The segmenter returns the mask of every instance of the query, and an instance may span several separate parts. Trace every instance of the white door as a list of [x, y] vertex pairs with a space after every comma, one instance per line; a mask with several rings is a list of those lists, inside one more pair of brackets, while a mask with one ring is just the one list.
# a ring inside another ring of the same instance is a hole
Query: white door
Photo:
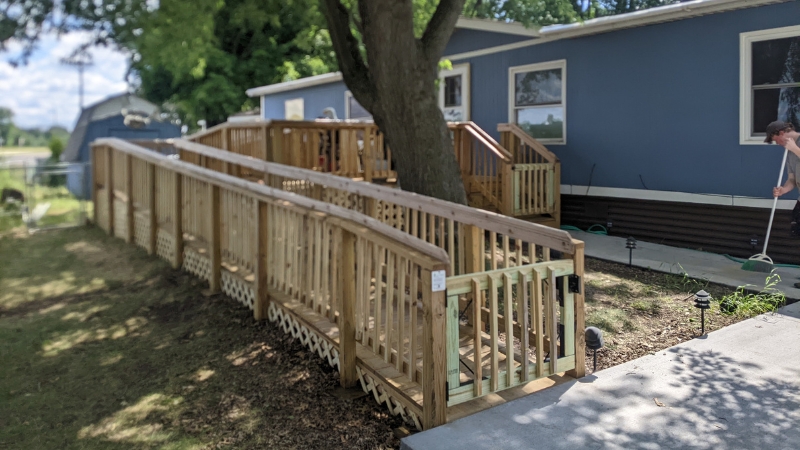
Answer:
[[440, 72], [439, 93], [439, 105], [443, 112], [446, 121], [451, 122], [470, 121], [470, 87], [469, 64], [455, 65], [452, 70], [444, 70]]

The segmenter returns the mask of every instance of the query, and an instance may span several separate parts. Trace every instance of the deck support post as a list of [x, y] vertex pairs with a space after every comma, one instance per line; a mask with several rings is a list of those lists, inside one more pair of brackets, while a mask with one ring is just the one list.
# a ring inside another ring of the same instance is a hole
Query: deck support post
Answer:
[[210, 265], [210, 271], [209, 288], [212, 293], [219, 292], [221, 285], [221, 250], [220, 246], [221, 242], [220, 197], [219, 186], [208, 184], [209, 194], [209, 199], [208, 203], [209, 207], [209, 211], [208, 215], [210, 235], [208, 241], [208, 246]]
[[148, 186], [149, 196], [148, 200], [149, 218], [149, 231], [147, 251], [149, 255], [154, 255], [156, 252], [158, 224], [156, 206], [157, 195], [156, 186], [156, 173], [155, 164], [151, 163], [146, 163], [148, 176]]
[[446, 318], [446, 290], [443, 289], [433, 293], [433, 274], [439, 272], [445, 272], [445, 280], [448, 266], [444, 264], [437, 264], [430, 270], [422, 269], [423, 321], [423, 367], [422, 382], [423, 400], [422, 423], [423, 429], [429, 429], [446, 423], [447, 411], [447, 354], [446, 343], [447, 339]]
[[581, 241], [572, 239], [575, 246], [575, 252], [572, 256], [574, 266], [574, 274], [579, 278], [579, 292], [574, 293], [575, 333], [575, 369], [568, 371], [567, 375], [577, 378], [581, 378], [585, 376], [586, 365], [585, 364], [585, 310], [584, 287], [584, 261], [585, 243]]
[[126, 234], [125, 239], [127, 243], [132, 243], [134, 239], [134, 204], [132, 196], [133, 188], [132, 165], [133, 158], [129, 154], [125, 156], [125, 182], [127, 198], [126, 207]]
[[342, 229], [342, 244], [339, 256], [339, 284], [341, 292], [342, 312], [339, 339], [340, 382], [342, 387], [347, 388], [355, 386], [358, 381], [356, 366], [356, 291], [355, 248], [357, 238], [353, 233]]
[[175, 245], [172, 261], [172, 268], [177, 269], [183, 265], [184, 242], [183, 238], [182, 215], [182, 175], [176, 171], [173, 175], [173, 191], [174, 195], [173, 202], [173, 227], [172, 232]]
[[254, 287], [255, 298], [253, 311], [254, 319], [259, 320], [267, 319], [267, 315], [269, 300], [267, 288], [268, 282], [268, 266], [267, 264], [269, 252], [268, 242], [269, 232], [269, 228], [268, 205], [259, 201], [255, 201], [256, 215], [256, 246], [257, 244], [256, 255]]
[[106, 151], [106, 166], [105, 170], [106, 198], [105, 200], [108, 206], [107, 213], [108, 211], [108, 233], [110, 236], [114, 236], [114, 222], [115, 218], [114, 209], [114, 205], [115, 191], [113, 183], [113, 165], [112, 161], [113, 149], [110, 147], [105, 147]]

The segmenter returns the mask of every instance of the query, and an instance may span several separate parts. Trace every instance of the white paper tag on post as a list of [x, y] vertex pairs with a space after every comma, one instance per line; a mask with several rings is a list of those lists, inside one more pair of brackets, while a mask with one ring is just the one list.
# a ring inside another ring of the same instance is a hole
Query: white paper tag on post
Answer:
[[432, 271], [432, 292], [438, 292], [446, 290], [446, 271], [444, 270]]

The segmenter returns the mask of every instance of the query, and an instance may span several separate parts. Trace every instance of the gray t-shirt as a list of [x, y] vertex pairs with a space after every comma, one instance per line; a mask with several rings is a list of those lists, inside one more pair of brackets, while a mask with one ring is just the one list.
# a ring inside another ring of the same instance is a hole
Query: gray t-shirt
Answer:
[[[799, 192], [800, 190], [800, 176], [797, 175], [800, 174], [800, 157], [799, 157], [789, 150], [787, 158], [786, 166], [787, 173], [794, 176], [795, 180], [795, 184]], [[800, 137], [796, 141], [799, 147], [800, 145]], [[800, 201], [800, 197], [798, 197], [798, 201]]]

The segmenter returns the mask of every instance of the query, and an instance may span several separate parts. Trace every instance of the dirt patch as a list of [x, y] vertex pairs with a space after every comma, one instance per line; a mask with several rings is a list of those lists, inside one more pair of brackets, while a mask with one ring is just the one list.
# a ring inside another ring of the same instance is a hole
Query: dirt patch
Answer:
[[[720, 311], [719, 300], [724, 296], [732, 293], [735, 289], [677, 275], [672, 275], [595, 259], [587, 258], [585, 263], [586, 319], [587, 326], [595, 326], [604, 331], [605, 347], [597, 352], [597, 371], [659, 351], [699, 336], [701, 331], [700, 310], [694, 307], [694, 293], [705, 289], [716, 301], [711, 301], [711, 309], [705, 312], [705, 331], [708, 333], [744, 319], [744, 317], [724, 314]], [[592, 371], [592, 351], [586, 349], [587, 373]]]

